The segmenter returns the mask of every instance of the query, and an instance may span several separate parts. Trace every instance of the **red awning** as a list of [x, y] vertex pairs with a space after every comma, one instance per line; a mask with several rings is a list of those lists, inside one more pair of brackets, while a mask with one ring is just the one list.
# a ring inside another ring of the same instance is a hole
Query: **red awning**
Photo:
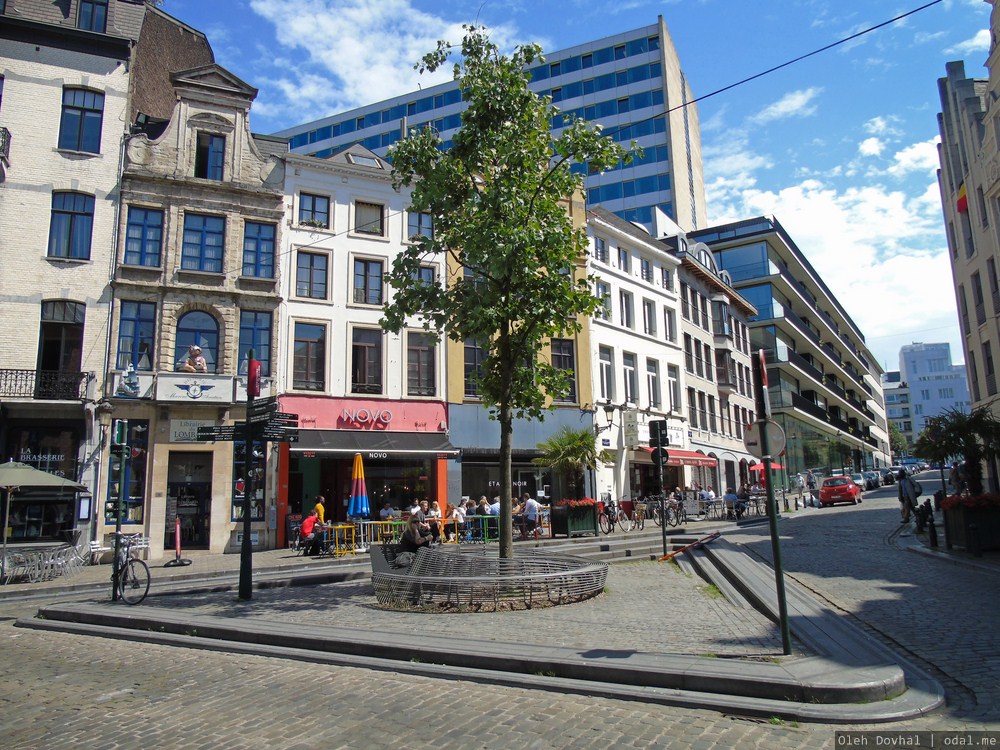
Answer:
[[[753, 472], [759, 472], [763, 471], [763, 463], [759, 464], [755, 464], [749, 467], [749, 470]], [[771, 470], [780, 470], [784, 468], [780, 463], [776, 462], [771, 462]]]
[[[667, 466], [690, 466], [713, 467], [717, 465], [717, 459], [705, 455], [701, 453], [676, 448], [667, 446], [668, 457]], [[640, 450], [650, 453], [652, 448], [642, 446]]]

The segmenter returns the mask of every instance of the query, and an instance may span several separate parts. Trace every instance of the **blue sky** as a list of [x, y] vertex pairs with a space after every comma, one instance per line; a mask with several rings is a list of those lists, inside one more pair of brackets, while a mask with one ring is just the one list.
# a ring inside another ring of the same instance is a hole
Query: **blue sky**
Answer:
[[[950, 342], [955, 363], [964, 362], [936, 179], [939, 102], [937, 84], [949, 60], [965, 60], [966, 75], [985, 78], [990, 5], [982, 0], [944, 0], [906, 19], [699, 103], [709, 214], [712, 224], [767, 214], [781, 222], [863, 332], [880, 366], [897, 370], [899, 346], [913, 342]], [[622, 0], [618, 2], [513, 0], [166, 0], [162, 9], [207, 34], [220, 64], [260, 90], [250, 118], [255, 132], [269, 133], [347, 108], [388, 98], [442, 80], [418, 76], [412, 65], [440, 39], [460, 41], [462, 23], [485, 23], [502, 48], [533, 40], [549, 51], [650, 24], [663, 15], [694, 93], [699, 97], [922, 6], [929, 0]]]

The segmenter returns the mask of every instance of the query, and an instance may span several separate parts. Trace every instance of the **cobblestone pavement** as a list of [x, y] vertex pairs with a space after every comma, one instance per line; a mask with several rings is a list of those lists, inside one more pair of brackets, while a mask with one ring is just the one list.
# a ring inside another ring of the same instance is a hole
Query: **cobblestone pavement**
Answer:
[[[803, 511], [781, 522], [783, 562], [788, 574], [931, 671], [946, 685], [950, 705], [927, 718], [880, 727], [772, 724], [708, 711], [665, 707], [515, 688], [14, 628], [12, 618], [33, 614], [39, 602], [0, 601], [0, 645], [5, 677], [0, 683], [0, 728], [5, 748], [282, 748], [608, 748], [834, 747], [835, 730], [866, 728], [922, 730], [1000, 729], [996, 616], [1000, 576], [907, 552], [899, 548], [896, 502], [867, 498], [862, 506]], [[590, 603], [542, 610], [481, 615], [405, 615], [381, 612], [364, 603], [360, 582], [255, 593], [252, 603], [235, 603], [233, 593], [199, 595], [182, 604], [195, 610], [216, 607], [269, 618], [308, 619], [332, 615], [346, 625], [377, 622], [383, 629], [416, 628], [426, 633], [428, 648], [447, 647], [449, 634], [481, 632], [486, 646], [490, 639], [583, 644], [581, 631], [592, 634], [588, 646], [660, 648], [674, 653], [771, 654], [781, 651], [772, 626], [710, 594], [699, 581], [658, 563], [613, 564], [606, 595]], [[765, 560], [771, 555], [766, 526], [726, 533]], [[602, 606], [614, 615], [594, 620]], [[166, 598], [153, 598], [150, 606], [168, 603]]]

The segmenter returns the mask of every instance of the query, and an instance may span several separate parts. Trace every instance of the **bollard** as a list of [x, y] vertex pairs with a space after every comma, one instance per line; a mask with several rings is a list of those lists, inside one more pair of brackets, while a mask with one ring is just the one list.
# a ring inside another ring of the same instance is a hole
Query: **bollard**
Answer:
[[933, 515], [931, 515], [928, 520], [928, 542], [930, 547], [936, 549], [938, 546], [938, 541], [936, 527]]
[[180, 515], [175, 516], [175, 559], [164, 564], [164, 567], [176, 567], [190, 565], [193, 561], [181, 557], [181, 522]]

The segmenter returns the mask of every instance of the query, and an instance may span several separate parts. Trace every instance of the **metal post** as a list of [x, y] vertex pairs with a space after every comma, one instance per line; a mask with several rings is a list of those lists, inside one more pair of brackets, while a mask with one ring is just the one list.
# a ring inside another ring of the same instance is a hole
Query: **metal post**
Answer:
[[112, 581], [113, 581], [112, 601], [118, 601], [121, 570], [120, 560], [122, 517], [124, 510], [124, 493], [126, 492], [127, 470], [126, 460], [128, 456], [128, 420], [120, 419], [114, 426], [115, 432], [111, 451], [117, 454], [119, 460], [118, 483], [115, 502], [116, 506], [116, 518], [114, 540]]
[[255, 434], [254, 423], [251, 419], [255, 397], [259, 395], [260, 381], [259, 362], [254, 359], [254, 350], [250, 349], [248, 353], [247, 397], [247, 411], [245, 423], [246, 437], [246, 483], [243, 506], [243, 535], [241, 549], [238, 599], [247, 601], [252, 599], [252, 555], [251, 526], [251, 500], [256, 492], [253, 467], [254, 462]]

